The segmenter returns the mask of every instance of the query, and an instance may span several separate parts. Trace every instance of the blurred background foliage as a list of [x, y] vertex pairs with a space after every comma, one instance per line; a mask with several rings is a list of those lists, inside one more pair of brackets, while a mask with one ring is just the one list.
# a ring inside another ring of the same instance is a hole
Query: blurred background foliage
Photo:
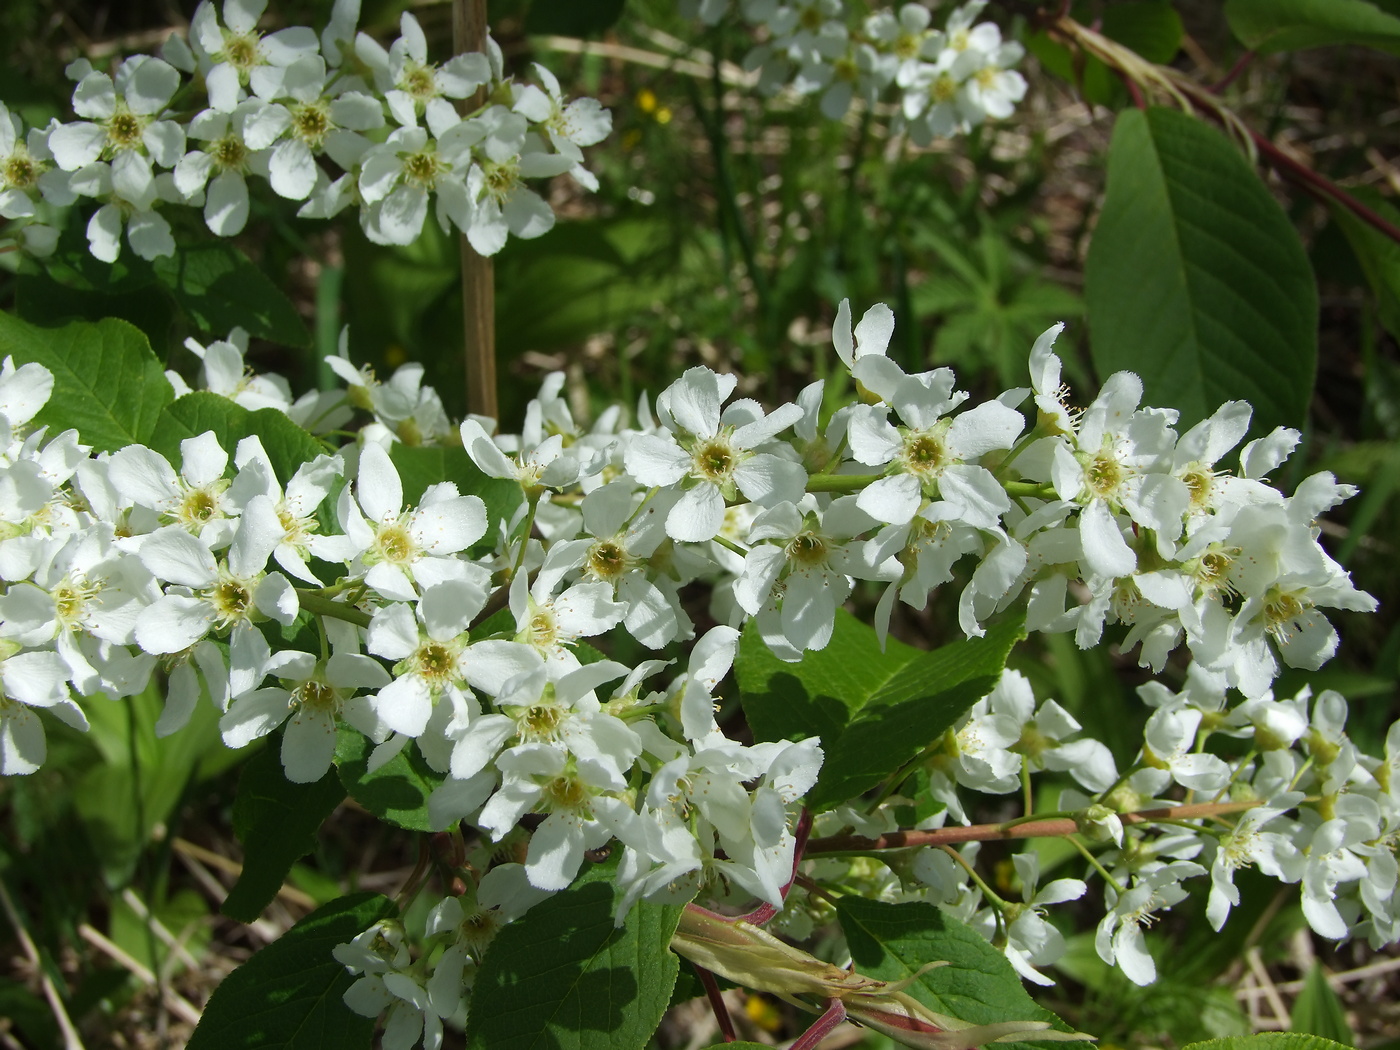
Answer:
[[[578, 415], [659, 391], [693, 363], [741, 372], [745, 394], [776, 403], [832, 371], [830, 323], [843, 296], [859, 311], [884, 300], [899, 318], [891, 354], [910, 370], [950, 364], [978, 398], [1022, 384], [1033, 338], [1057, 320], [1069, 323], [1057, 346], [1081, 398], [1097, 389], [1084, 326], [1083, 264], [1102, 196], [1112, 111], [1132, 103], [1112, 75], [1029, 32], [1022, 3], [995, 5], [987, 12], [1030, 46], [1028, 96], [1013, 120], [922, 151], [889, 132], [888, 112], [825, 121], [812, 100], [762, 99], [740, 83], [750, 33], [732, 22], [703, 32], [666, 0], [579, 4], [491, 0], [492, 29], [519, 75], [541, 60], [575, 93], [594, 95], [613, 110], [614, 134], [589, 157], [602, 189], [587, 196], [561, 178], [550, 192], [560, 223], [538, 241], [512, 240], [495, 262], [503, 430], [515, 429], [543, 374], [562, 369]], [[350, 888], [394, 888], [417, 855], [383, 826], [343, 807], [267, 916], [247, 928], [214, 913], [239, 845], [227, 832], [240, 755], [222, 748], [208, 707], [204, 724], [165, 742], [153, 737], [159, 697], [92, 715], [107, 733], [51, 732], [54, 756], [37, 775], [0, 782], [0, 883], [21, 907], [36, 956], [26, 957], [11, 920], [0, 919], [0, 1039], [22, 1047], [60, 1046], [52, 1017], [33, 993], [40, 974], [77, 989], [72, 1005], [99, 1046], [176, 1046], [188, 1030], [170, 996], [199, 1003], [221, 975], [310, 906]], [[1319, 369], [1302, 447], [1281, 487], [1323, 468], [1364, 490], [1324, 526], [1333, 551], [1383, 603], [1378, 616], [1339, 616], [1343, 650], [1310, 684], [1341, 689], [1351, 702], [1353, 735], [1379, 753], [1384, 729], [1399, 713], [1400, 608], [1400, 251], [1264, 173], [1306, 243], [1320, 290]], [[1244, 893], [1245, 905], [1218, 936], [1203, 921], [1204, 897], [1178, 907], [1150, 938], [1164, 977], [1141, 990], [1098, 961], [1090, 933], [1078, 933], [1046, 1003], [1108, 1046], [1161, 1046], [1292, 1023], [1312, 1032], [1343, 1006], [1361, 1046], [1400, 1045], [1400, 965], [1354, 943], [1339, 952], [1308, 937], [1295, 896]], [[419, 361], [455, 416], [464, 408], [457, 244], [431, 224], [410, 249], [370, 245], [354, 224], [301, 224], [289, 203], [262, 193], [239, 244], [292, 298], [314, 338], [305, 350], [255, 343], [253, 364], [287, 375], [298, 389], [328, 381], [319, 362], [348, 323], [351, 356], [384, 372]], [[1400, 182], [1400, 61], [1376, 51], [1335, 46], [1256, 61], [1224, 93], [1251, 125], [1392, 217]], [[100, 66], [132, 51], [152, 50], [193, 12], [194, 0], [5, 0], [0, 5], [0, 98], [34, 124], [68, 113], [63, 63], [85, 54]], [[1146, 675], [1110, 646], [1083, 653], [1062, 635], [1024, 647], [1014, 663], [1129, 760], [1144, 716], [1131, 691]], [[1074, 4], [1079, 19], [1209, 83], [1222, 79], [1241, 55], [1214, 0]], [[896, 633], [925, 647], [957, 635], [953, 588], [924, 612], [900, 611]], [[269, 20], [322, 26], [331, 0], [278, 0]], [[450, 50], [450, 7], [413, 3], [437, 57]], [[361, 29], [392, 38], [404, 0], [364, 0]], [[188, 372], [194, 364], [169, 316], [132, 318], [150, 332], [168, 331], [169, 366]], [[794, 1034], [786, 1007], [749, 1010], [756, 1038]], [[12, 269], [0, 269], [0, 306], [24, 305], [25, 284]], [[1306, 978], [1318, 957], [1333, 971], [1364, 971], [1340, 989]], [[687, 1045], [684, 1013], [658, 1035], [658, 1047]], [[1061, 843], [1043, 849], [1042, 870], [1078, 863]], [[1271, 1008], [1269, 981], [1283, 982], [1293, 1021]], [[1289, 696], [1305, 679], [1290, 671], [1278, 691]], [[90, 872], [100, 871], [106, 893], [94, 900]]]

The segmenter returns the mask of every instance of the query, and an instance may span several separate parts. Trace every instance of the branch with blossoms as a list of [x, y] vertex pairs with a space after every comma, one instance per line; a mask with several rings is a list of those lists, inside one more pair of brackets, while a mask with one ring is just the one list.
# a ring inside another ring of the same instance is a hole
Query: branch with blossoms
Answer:
[[[631, 405], [576, 419], [559, 373], [548, 376], [515, 435], [483, 416], [453, 421], [417, 364], [383, 379], [350, 361], [345, 334], [326, 367], [344, 386], [294, 397], [285, 378], [249, 371], [247, 332], [186, 346], [201, 367], [194, 385], [134, 343], [113, 372], [151, 375], [152, 411], [96, 436], [65, 353], [41, 327], [1, 318], [0, 480], [0, 775], [28, 776], [48, 762], [48, 720], [86, 732], [93, 703], [160, 695], [159, 737], [185, 732], [205, 704], [228, 748], [263, 747], [267, 789], [292, 813], [317, 790], [433, 840], [397, 901], [346, 905], [333, 938], [311, 920], [349, 1011], [385, 1020], [385, 1045], [436, 1047], [462, 1011], [477, 1029], [525, 1008], [492, 996], [519, 983], [513, 966], [585, 942], [561, 915], [597, 915], [587, 964], [616, 949], [655, 1004], [672, 994], [677, 953], [714, 973], [821, 1013], [802, 1049], [848, 1015], [909, 1044], [951, 1050], [1018, 1038], [1083, 1039], [1023, 1013], [1016, 976], [1043, 985], [1066, 945], [1049, 912], [1103, 882], [1097, 953], [1139, 984], [1156, 977], [1141, 931], [1209, 874], [1206, 918], [1219, 930], [1241, 898], [1233, 877], [1247, 865], [1300, 890], [1302, 914], [1321, 937], [1400, 941], [1395, 845], [1400, 839], [1400, 725], [1391, 727], [1383, 755], [1367, 755], [1346, 736], [1347, 702], [1335, 691], [1273, 696], [1283, 667], [1318, 670], [1339, 648], [1330, 610], [1371, 612], [1377, 604], [1321, 546], [1319, 517], [1356, 493], [1324, 471], [1285, 494], [1272, 483], [1301, 436], [1284, 426], [1250, 440], [1251, 407], [1233, 400], [1187, 429], [1172, 408], [1144, 406], [1139, 376], [1119, 371], [1085, 405], [1062, 383], [1056, 324], [1030, 347], [1028, 384], [975, 404], [948, 367], [911, 372], [888, 356], [896, 318], [883, 303], [857, 317], [843, 300], [831, 334], [838, 375], [771, 409], [738, 394], [741, 378], [700, 366]], [[356, 30], [357, 3], [338, 0], [327, 28], [258, 32], [258, 0], [201, 3], [186, 40], [104, 72], [73, 64], [75, 121], [32, 130], [0, 112], [0, 214], [18, 221], [92, 197], [86, 237], [95, 258], [116, 261], [122, 238], [144, 259], [176, 252], [165, 209], [193, 205], [221, 237], [244, 229], [253, 175], [318, 219], [354, 206], [372, 242], [411, 244], [431, 211], [483, 255], [551, 228], [553, 211], [521, 180], [567, 174], [593, 189], [580, 149], [604, 137], [611, 117], [590, 98], [567, 102], [554, 75], [536, 66], [540, 87], [515, 83], [494, 44], [434, 65], [412, 14], [388, 49]], [[834, 0], [744, 3], [762, 41], [749, 60], [767, 91], [789, 82], [833, 118], [897, 85], [902, 126], [920, 145], [1009, 113], [1026, 85], [1009, 67], [1022, 53], [966, 3], [937, 31], [923, 6], [876, 13], [853, 30]], [[1086, 650], [1112, 630], [1152, 673], [1189, 661], [1184, 688], [1145, 684], [1143, 744], [1122, 771], [1109, 747], [1005, 662], [1022, 633], [1069, 634]], [[965, 957], [904, 959], [907, 980], [878, 980], [807, 953], [758, 928], [762, 919], [796, 940], [837, 918], [852, 958], [857, 901], [967, 932], [998, 985], [991, 1017], [952, 1016], [929, 999]], [[1016, 901], [978, 868], [979, 843], [1049, 837], [1070, 841], [1083, 864], [1042, 886], [1039, 853], [1014, 854]], [[899, 605], [921, 612], [946, 588], [962, 634], [920, 664], [889, 642]], [[747, 669], [767, 661], [813, 702], [771, 733]], [[840, 653], [854, 634], [883, 682], [806, 681], [819, 653]], [[917, 710], [869, 748], [818, 709], [835, 698], [862, 731]], [[973, 824], [995, 796], [1021, 797], [1019, 818]], [[55, 248], [55, 230], [31, 221], [17, 234], [36, 255]], [[735, 679], [749, 725], [736, 724], [722, 701]], [[858, 593], [874, 607], [866, 627], [844, 609]], [[211, 1004], [209, 1032], [240, 1010]], [[705, 2], [698, 14], [714, 23], [728, 5]], [[421, 927], [403, 917], [424, 893]]]
[[[159, 56], [133, 55], [110, 76], [80, 58], [66, 69], [76, 83], [72, 103], [79, 120], [26, 130], [17, 116], [0, 106], [0, 218], [33, 220], [42, 204], [64, 209], [86, 198], [99, 203], [86, 228], [92, 255], [109, 264], [120, 256], [123, 230], [133, 252], [147, 260], [176, 254], [176, 244], [165, 212], [178, 207], [201, 208], [209, 231], [226, 238], [243, 232], [250, 210], [249, 180], [265, 181], [277, 196], [300, 203], [299, 217], [325, 220], [354, 207], [366, 236], [377, 244], [408, 245], [417, 239], [431, 210], [444, 232], [455, 227], [485, 257], [498, 253], [510, 236], [536, 238], [554, 226], [553, 210], [525, 181], [568, 173], [583, 189], [596, 189], [597, 179], [584, 167], [582, 148], [600, 142], [611, 131], [611, 115], [593, 99], [565, 100], [556, 77], [541, 65], [535, 67], [542, 86], [519, 84], [505, 74], [499, 47], [487, 36], [485, 50], [462, 53], [439, 65], [429, 60], [427, 39], [413, 14], [403, 13], [400, 37], [387, 48], [355, 29], [360, 0], [338, 0], [323, 32], [299, 26], [264, 35], [255, 28], [267, 2], [228, 1], [220, 16], [212, 0], [203, 0], [194, 16], [188, 38], [171, 35]], [[57, 228], [30, 220], [17, 230], [18, 243], [33, 255], [46, 256], [57, 246]], [[478, 94], [487, 102], [463, 116], [453, 104]]]

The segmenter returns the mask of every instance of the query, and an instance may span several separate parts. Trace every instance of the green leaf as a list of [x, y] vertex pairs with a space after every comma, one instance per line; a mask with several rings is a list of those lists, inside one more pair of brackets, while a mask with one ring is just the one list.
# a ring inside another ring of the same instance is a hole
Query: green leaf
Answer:
[[525, 19], [525, 32], [538, 35], [586, 36], [608, 29], [618, 21], [625, 5], [625, 0], [592, 0], [588, 3], [580, 3], [575, 0], [533, 0]]
[[1340, 1050], [1345, 1045], [1315, 1035], [1296, 1033], [1284, 1033], [1272, 1032], [1250, 1035], [1207, 1040], [1188, 1044], [1183, 1050]]
[[1365, 0], [1227, 0], [1224, 13], [1233, 32], [1246, 46], [1262, 54], [1305, 49], [1335, 44], [1358, 44], [1400, 54], [1400, 20]]
[[311, 345], [310, 333], [286, 294], [236, 247], [221, 239], [180, 246], [175, 255], [158, 258], [151, 264], [157, 281], [164, 286], [194, 325], [213, 337], [226, 338], [233, 327], [241, 326], [255, 337], [290, 347], [306, 348]]
[[1356, 1046], [1356, 1040], [1347, 1022], [1342, 1002], [1330, 985], [1320, 964], [1315, 961], [1305, 980], [1303, 988], [1294, 1002], [1290, 1020], [1290, 1032], [1318, 1036], [1348, 1046]]
[[333, 770], [313, 784], [293, 784], [285, 778], [278, 747], [265, 745], [242, 769], [232, 814], [234, 829], [245, 850], [241, 876], [221, 906], [222, 913], [241, 922], [253, 922], [275, 897], [295, 862], [315, 848], [317, 832], [325, 818], [345, 799], [346, 791]]
[[501, 520], [510, 520], [525, 500], [520, 485], [513, 481], [491, 477], [480, 471], [463, 448], [442, 446], [412, 446], [397, 442], [390, 450], [390, 458], [399, 471], [407, 506], [416, 504], [428, 486], [446, 481], [454, 483], [462, 495], [478, 495], [486, 505], [488, 525], [486, 534], [468, 552], [474, 554], [494, 549], [499, 536], [498, 527]]
[[335, 759], [341, 784], [354, 800], [381, 820], [413, 831], [434, 831], [428, 819], [428, 797], [447, 777], [431, 769], [414, 745], [410, 744], [374, 772], [368, 772], [368, 760], [375, 746], [358, 731], [343, 727], [339, 733]]
[[168, 346], [175, 309], [166, 295], [121, 293], [70, 288], [45, 275], [22, 273], [16, 276], [16, 309], [21, 318], [34, 324], [52, 327], [73, 320], [100, 321], [108, 317], [125, 320], [141, 330], [152, 346]]
[[75, 427], [83, 442], [98, 451], [112, 451], [148, 438], [162, 409], [173, 400], [173, 392], [143, 332], [123, 320], [109, 319], [94, 323], [78, 321], [55, 328], [41, 328], [0, 312], [0, 358], [13, 355], [16, 365], [35, 361], [54, 373], [53, 394], [34, 419], [37, 424], [47, 425], [55, 432]]
[[1109, 38], [1130, 48], [1149, 61], [1158, 64], [1169, 63], [1179, 50], [1184, 33], [1183, 23], [1169, 0], [1137, 0], [1137, 2], [1115, 3], [1103, 9], [1101, 32]]
[[1014, 643], [1024, 636], [1023, 618], [1015, 617], [991, 628], [983, 638], [961, 640], [927, 653], [890, 639], [882, 653], [874, 630], [845, 611], [838, 611], [833, 637], [825, 649], [805, 654], [800, 664], [780, 662], [763, 643], [755, 624], [749, 623], [742, 637], [736, 666], [745, 713], [758, 741], [821, 737], [825, 758], [819, 781], [808, 796], [807, 805], [817, 811], [842, 803], [875, 785], [919, 754], [978, 700], [994, 688]]
[[1301, 424], [1306, 415], [1316, 367], [1318, 300], [1311, 269], [1297, 233], [1265, 187], [1222, 133], [1176, 110], [1156, 108], [1120, 113], [1110, 149], [1107, 194], [1086, 263], [1086, 295], [1094, 363], [1103, 375], [1125, 368], [1142, 375], [1146, 404], [1177, 408], [1183, 429], [1208, 416], [1226, 399], [1246, 399], [1254, 406], [1254, 430], [1259, 433], [1280, 424]]
[[525, 916], [505, 927], [491, 944], [474, 982], [465, 1036], [469, 1050], [525, 1050], [549, 1046], [561, 1050], [639, 1050], [646, 1046], [667, 1006], [678, 969], [678, 958], [668, 949], [683, 907], [642, 902], [635, 905], [620, 928], [614, 925], [616, 857], [588, 868], [570, 888], [533, 907]]
[[[847, 895], [840, 900], [836, 910], [858, 972], [885, 981], [912, 979], [927, 962], [946, 961], [951, 964], [929, 970], [914, 980], [905, 991], [933, 1010], [977, 1025], [1005, 1021], [1045, 1021], [1062, 1030], [1070, 1029], [1052, 1013], [1034, 1002], [1005, 956], [969, 927], [928, 903], [890, 904]], [[1026, 1042], [996, 1045], [1027, 1046]]]
[[[653, 220], [563, 222], [539, 239], [512, 241], [497, 259], [497, 342], [501, 354], [510, 357], [526, 350], [549, 350], [582, 342], [590, 335], [609, 330], [664, 297], [662, 279], [673, 272], [674, 232], [666, 222]], [[588, 6], [565, 0], [572, 8], [583, 12]]]
[[181, 460], [180, 441], [211, 431], [216, 435], [220, 444], [231, 456], [241, 438], [254, 435], [260, 439], [280, 480], [285, 485], [300, 465], [326, 451], [315, 438], [276, 409], [266, 408], [251, 412], [225, 397], [202, 391], [188, 394], [176, 400], [161, 413], [148, 443], [178, 467]]
[[[1362, 219], [1350, 209], [1334, 201], [1329, 206], [1333, 220], [1346, 237], [1366, 278], [1377, 298], [1378, 315], [1385, 328], [1394, 336], [1400, 339], [1400, 244]], [[1393, 224], [1400, 225], [1400, 211], [1374, 191], [1367, 188], [1356, 188], [1349, 192]]]
[[370, 1048], [375, 1020], [352, 1013], [342, 998], [355, 979], [331, 954], [336, 945], [348, 942], [375, 923], [396, 913], [393, 903], [378, 894], [362, 893], [344, 897], [317, 909], [222, 980], [206, 1006], [201, 1020], [187, 1045], [187, 1050], [309, 1050]]

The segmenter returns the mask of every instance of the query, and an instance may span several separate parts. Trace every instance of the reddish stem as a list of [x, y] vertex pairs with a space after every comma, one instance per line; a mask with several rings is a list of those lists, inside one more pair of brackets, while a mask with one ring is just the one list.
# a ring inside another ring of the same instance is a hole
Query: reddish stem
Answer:
[[1246, 70], [1256, 56], [1254, 51], [1250, 50], [1243, 53], [1221, 81], [1208, 89], [1214, 94], [1220, 94]]
[[737, 1042], [737, 1035], [730, 1015], [714, 976], [710, 971], [692, 962], [691, 964], [699, 977], [726, 1043]]
[[790, 1045], [790, 1050], [815, 1050], [823, 1038], [848, 1018], [845, 1006], [840, 999], [832, 998], [827, 1001], [827, 1009], [807, 1031]]
[[[1079, 829], [1072, 818], [1048, 818], [1011, 824], [989, 824], [921, 831], [916, 830], [893, 832], [873, 839], [852, 835], [837, 835], [811, 841], [809, 851], [815, 854], [847, 852], [863, 852], [933, 845], [946, 845], [975, 841], [1040, 837], [1063, 837], [1074, 833]], [[1178, 820], [1240, 812], [1259, 804], [1255, 802], [1203, 803], [1125, 813], [1118, 815], [1124, 824], [1146, 823], [1170, 819]]]
[[[797, 875], [797, 871], [807, 846], [813, 822], [810, 812], [804, 807], [794, 832], [795, 841], [794, 856], [791, 875], [781, 891], [781, 896], [784, 903]], [[763, 926], [779, 913], [780, 909], [766, 902], [754, 910], [737, 918], [752, 925]]]
[[1348, 193], [1331, 180], [1321, 175], [1290, 157], [1270, 140], [1251, 128], [1250, 135], [1257, 148], [1282, 175], [1321, 196], [1328, 197], [1347, 208], [1368, 224], [1394, 241], [1400, 244], [1400, 228]]

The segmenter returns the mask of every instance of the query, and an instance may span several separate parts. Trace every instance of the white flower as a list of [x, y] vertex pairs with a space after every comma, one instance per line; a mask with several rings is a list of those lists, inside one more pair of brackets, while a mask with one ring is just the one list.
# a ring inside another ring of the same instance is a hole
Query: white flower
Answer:
[[410, 244], [419, 236], [431, 196], [436, 194], [436, 215], [445, 233], [451, 224], [468, 231], [474, 215], [467, 180], [474, 135], [469, 121], [446, 127], [432, 128], [437, 138], [430, 138], [429, 131], [414, 126], [397, 128], [382, 145], [373, 148], [362, 157], [358, 188], [369, 208], [362, 213], [362, 223], [368, 236], [378, 244]]
[[289, 105], [275, 107], [287, 113], [285, 137], [274, 148], [268, 163], [269, 181], [274, 191], [287, 199], [304, 200], [311, 194], [321, 174], [314, 157], [326, 151], [339, 160], [347, 146], [352, 153], [360, 139], [355, 133], [381, 127], [385, 123], [379, 100], [360, 92], [341, 92], [329, 98], [328, 86], [334, 75], [327, 73], [325, 60], [318, 55], [307, 55], [286, 67], [282, 92], [293, 100]]
[[487, 57], [479, 53], [468, 53], [456, 56], [440, 66], [428, 62], [426, 37], [414, 15], [405, 11], [400, 18], [400, 38], [393, 43], [387, 53], [378, 43], [362, 32], [356, 38], [356, 54], [370, 68], [395, 120], [405, 127], [417, 126], [419, 117], [426, 113], [430, 120], [452, 112], [453, 108], [448, 99], [465, 99], [490, 80], [492, 71]]
[[1254, 864], [1267, 874], [1284, 882], [1297, 882], [1302, 873], [1302, 857], [1286, 824], [1283, 831], [1263, 831], [1265, 826], [1297, 805], [1305, 797], [1301, 792], [1279, 794], [1265, 804], [1246, 811], [1219, 841], [1211, 868], [1212, 885], [1207, 907], [1207, 918], [1215, 930], [1221, 929], [1232, 906], [1240, 904], [1240, 895], [1232, 880], [1237, 869]]
[[103, 73], [90, 73], [78, 84], [72, 101], [77, 114], [90, 119], [58, 126], [49, 136], [48, 143], [57, 164], [66, 171], [75, 172], [102, 159], [111, 161], [112, 190], [138, 210], [148, 210], [158, 196], [151, 161], [173, 168], [184, 151], [185, 132], [178, 122], [156, 119], [180, 85], [180, 74], [170, 64], [148, 56], [133, 56], [119, 67], [115, 81]]
[[48, 709], [65, 723], [81, 731], [88, 730], [88, 723], [82, 711], [71, 699], [66, 683], [67, 671], [58, 653], [48, 651], [20, 652], [14, 643], [0, 643], [0, 775], [27, 774], [37, 770], [46, 758], [46, 741], [43, 727], [33, 708]]
[[307, 27], [292, 27], [264, 36], [255, 29], [268, 0], [225, 0], [223, 5], [224, 25], [220, 25], [212, 0], [201, 0], [191, 21], [190, 42], [205, 74], [206, 89], [212, 108], [225, 113], [232, 112], [242, 97], [244, 87], [250, 87], [259, 98], [271, 100], [281, 92], [285, 68], [298, 59], [316, 53], [318, 46], [316, 34]]
[[107, 472], [111, 484], [122, 496], [205, 539], [209, 548], [223, 547], [231, 538], [237, 523], [229, 517], [231, 510], [224, 497], [229, 484], [223, 477], [228, 458], [212, 431], [181, 441], [182, 465], [179, 476], [164, 457], [144, 446], [130, 445], [111, 455]]
[[485, 506], [477, 496], [460, 496], [454, 484], [443, 483], [429, 487], [416, 509], [404, 510], [401, 478], [386, 450], [372, 442], [362, 447], [354, 498], [348, 485], [342, 492], [337, 512], [345, 537], [327, 538], [325, 555], [363, 567], [365, 583], [388, 600], [411, 601], [419, 597], [415, 585], [427, 587], [447, 579], [461, 578], [462, 564], [455, 556], [486, 534]]
[[801, 465], [770, 453], [754, 452], [803, 416], [801, 407], [788, 403], [765, 417], [752, 402], [736, 402], [722, 416], [721, 405], [736, 386], [737, 379], [697, 365], [658, 397], [657, 407], [668, 427], [662, 435], [641, 435], [631, 442], [624, 456], [628, 471], [644, 485], [670, 486], [688, 480], [689, 484], [666, 518], [666, 533], [676, 540], [701, 541], [713, 538], [723, 525], [725, 500], [737, 499], [738, 492], [763, 506], [800, 499], [807, 477]]
[[242, 231], [250, 213], [246, 176], [250, 173], [266, 174], [270, 146], [283, 131], [289, 118], [286, 111], [256, 99], [249, 99], [226, 110], [211, 108], [197, 115], [190, 123], [190, 137], [205, 142], [207, 149], [190, 151], [175, 167], [175, 185], [188, 198], [204, 192], [204, 215], [207, 227], [218, 236], [232, 236]]
[[1149, 984], [1156, 978], [1156, 966], [1144, 943], [1142, 929], [1155, 920], [1154, 911], [1170, 907], [1189, 895], [1179, 884], [1182, 879], [1205, 873], [1198, 864], [1185, 861], [1175, 861], [1139, 875], [1127, 891], [1119, 896], [1109, 887], [1112, 907], [1098, 926], [1095, 942], [1096, 950], [1105, 963], [1116, 963], [1127, 977], [1139, 986]]
[[337, 718], [342, 718], [370, 738], [383, 735], [365, 697], [356, 695], [359, 690], [386, 686], [391, 679], [377, 661], [360, 653], [336, 652], [323, 661], [312, 654], [290, 650], [280, 650], [267, 658], [255, 678], [271, 675], [281, 680], [282, 686], [250, 689], [236, 696], [219, 723], [223, 738], [228, 747], [242, 747], [268, 734], [287, 721], [281, 747], [281, 759], [287, 779], [298, 784], [318, 781], [329, 770], [335, 750]]

